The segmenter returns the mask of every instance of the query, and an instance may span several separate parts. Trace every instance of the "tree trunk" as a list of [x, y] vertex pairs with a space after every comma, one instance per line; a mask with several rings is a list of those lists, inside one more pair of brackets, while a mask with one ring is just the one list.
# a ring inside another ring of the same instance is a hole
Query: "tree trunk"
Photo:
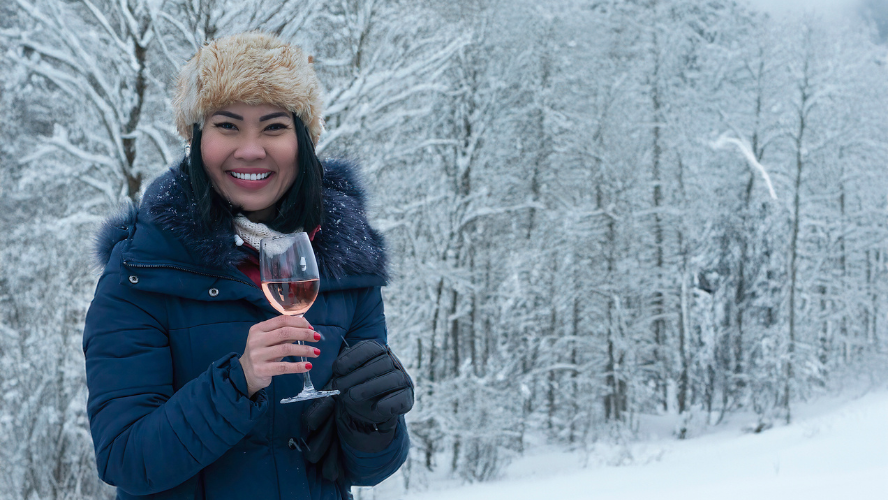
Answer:
[[791, 423], [791, 411], [790, 407], [791, 387], [793, 383], [796, 329], [796, 308], [798, 257], [798, 241], [800, 229], [800, 205], [802, 174], [804, 165], [803, 150], [806, 127], [806, 106], [809, 99], [807, 80], [808, 61], [805, 61], [804, 80], [800, 89], [801, 93], [801, 98], [798, 117], [799, 121], [797, 135], [795, 139], [796, 152], [795, 161], [794, 191], [790, 248], [789, 271], [790, 275], [788, 312], [789, 318], [787, 355], [784, 364], [784, 391], [782, 404], [784, 408], [786, 423]]

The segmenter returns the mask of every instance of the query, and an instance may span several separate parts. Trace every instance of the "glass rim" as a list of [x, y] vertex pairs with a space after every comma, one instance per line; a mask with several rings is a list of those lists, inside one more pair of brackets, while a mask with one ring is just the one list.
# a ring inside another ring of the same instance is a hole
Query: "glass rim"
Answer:
[[307, 232], [303, 231], [277, 236], [271, 236], [260, 238], [260, 245], [267, 241], [272, 241], [299, 238], [302, 234], [308, 236]]
[[297, 237], [302, 234], [308, 234], [304, 231], [298, 231], [300, 232], [295, 232], [290, 234], [286, 234], [277, 236], [270, 236], [262, 238], [260, 238], [260, 241], [265, 240], [271, 240], [288, 238]]

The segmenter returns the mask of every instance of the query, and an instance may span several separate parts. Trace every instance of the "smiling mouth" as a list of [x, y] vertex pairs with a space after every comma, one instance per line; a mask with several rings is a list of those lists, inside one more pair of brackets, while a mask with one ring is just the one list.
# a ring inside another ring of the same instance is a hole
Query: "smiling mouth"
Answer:
[[248, 180], [252, 181], [263, 180], [270, 176], [272, 172], [268, 172], [259, 174], [248, 174], [233, 172], [229, 172], [230, 175], [238, 179], [243, 180]]

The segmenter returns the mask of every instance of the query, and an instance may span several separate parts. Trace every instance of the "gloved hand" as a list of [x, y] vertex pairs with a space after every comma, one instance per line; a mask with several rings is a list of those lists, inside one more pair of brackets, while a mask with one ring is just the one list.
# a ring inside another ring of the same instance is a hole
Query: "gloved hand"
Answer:
[[412, 409], [414, 398], [413, 384], [400, 362], [388, 347], [371, 340], [365, 340], [342, 351], [333, 364], [333, 377], [328, 385], [340, 391], [340, 395], [329, 398], [322, 398], [307, 409], [303, 417], [309, 431], [308, 448], [305, 457], [311, 463], [321, 463], [323, 477], [334, 481], [341, 475], [341, 466], [338, 462], [339, 439], [358, 450], [372, 454], [384, 449], [392, 442], [400, 416]]
[[333, 388], [340, 391], [339, 400], [340, 406], [355, 425], [374, 430], [380, 430], [396, 423], [399, 416], [408, 412], [413, 407], [414, 395], [413, 383], [400, 362], [388, 347], [371, 340], [365, 340], [341, 352], [333, 365]]

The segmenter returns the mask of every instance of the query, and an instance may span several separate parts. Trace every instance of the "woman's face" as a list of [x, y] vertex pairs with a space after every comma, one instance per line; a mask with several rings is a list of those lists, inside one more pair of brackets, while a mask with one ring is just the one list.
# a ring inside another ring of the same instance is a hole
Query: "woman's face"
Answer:
[[298, 148], [292, 115], [287, 110], [270, 104], [254, 105], [236, 103], [210, 113], [203, 128], [200, 147], [205, 170], [217, 192], [235, 206], [240, 207], [248, 218], [254, 222], [267, 221], [274, 218], [276, 204], [295, 181], [297, 173], [296, 161]]

